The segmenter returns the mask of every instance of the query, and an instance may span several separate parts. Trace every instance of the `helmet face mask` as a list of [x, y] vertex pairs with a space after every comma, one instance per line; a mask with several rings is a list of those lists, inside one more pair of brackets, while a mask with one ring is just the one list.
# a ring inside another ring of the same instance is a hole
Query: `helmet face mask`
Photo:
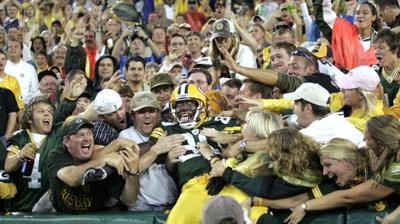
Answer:
[[190, 122], [195, 121], [198, 114], [199, 108], [199, 103], [194, 100], [185, 100], [183, 101], [179, 101], [175, 103], [176, 117], [179, 121], [181, 123], [186, 123]]
[[203, 92], [197, 88], [197, 86], [190, 84], [183, 84], [175, 89], [172, 94], [170, 104], [171, 112], [181, 127], [185, 129], [190, 129], [195, 128], [197, 124], [203, 120], [206, 116], [206, 98]]

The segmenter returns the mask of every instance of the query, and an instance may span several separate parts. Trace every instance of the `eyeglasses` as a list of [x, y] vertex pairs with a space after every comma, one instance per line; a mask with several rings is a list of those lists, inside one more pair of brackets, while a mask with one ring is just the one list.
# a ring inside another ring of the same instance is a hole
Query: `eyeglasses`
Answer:
[[311, 64], [314, 64], [314, 60], [311, 58], [314, 57], [307, 52], [296, 50], [292, 52], [291, 55], [294, 56], [302, 56], [306, 58]]

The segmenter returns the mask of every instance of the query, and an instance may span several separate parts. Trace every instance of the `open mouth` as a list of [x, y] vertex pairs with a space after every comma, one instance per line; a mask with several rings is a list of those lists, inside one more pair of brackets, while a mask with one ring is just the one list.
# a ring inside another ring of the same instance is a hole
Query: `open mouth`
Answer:
[[81, 146], [82, 151], [85, 155], [86, 154], [90, 152], [90, 144], [88, 143], [82, 143]]
[[180, 122], [184, 123], [189, 122], [192, 120], [192, 117], [190, 113], [183, 113], [180, 117]]
[[45, 118], [45, 120], [44, 118], [42, 122], [43, 124], [43, 125], [48, 127], [51, 126], [51, 120], [49, 118]]

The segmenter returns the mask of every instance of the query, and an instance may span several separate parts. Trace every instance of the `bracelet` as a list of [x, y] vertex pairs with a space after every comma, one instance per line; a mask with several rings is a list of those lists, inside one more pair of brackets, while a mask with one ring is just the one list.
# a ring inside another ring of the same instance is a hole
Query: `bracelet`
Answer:
[[212, 156], [209, 161], [210, 161], [210, 164], [213, 165], [218, 161], [220, 160], [220, 158], [216, 156]]
[[251, 207], [255, 206], [254, 205], [254, 197], [251, 197]]
[[303, 203], [300, 205], [303, 210], [306, 211], [307, 210], [307, 206], [305, 201], [304, 203]]
[[133, 171], [129, 170], [128, 172], [127, 170], [127, 174], [130, 176], [139, 176], [139, 170], [135, 171]]

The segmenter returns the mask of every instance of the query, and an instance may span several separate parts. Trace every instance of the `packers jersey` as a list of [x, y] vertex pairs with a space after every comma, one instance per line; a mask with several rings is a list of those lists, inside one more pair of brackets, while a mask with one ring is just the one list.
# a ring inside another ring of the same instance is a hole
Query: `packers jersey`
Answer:
[[[21, 172], [21, 168], [19, 168], [14, 172], [10, 174], [12, 177], [17, 187], [17, 195], [12, 199], [11, 208], [17, 211], [31, 211], [34, 205], [49, 188], [48, 167], [48, 156], [49, 152], [62, 144], [62, 140], [61, 123], [54, 126], [52, 130], [42, 142], [36, 155], [33, 169], [30, 176], [23, 176]], [[20, 130], [13, 134], [9, 141], [7, 150], [12, 153], [16, 153], [20, 150], [27, 144], [32, 142], [32, 137], [29, 130]]]
[[203, 128], [213, 128], [217, 130], [229, 133], [241, 132], [240, 120], [229, 117], [216, 117], [214, 118], [206, 118], [198, 128], [190, 129], [182, 129], [179, 124], [166, 122], [163, 122], [160, 127], [155, 128], [150, 135], [150, 141], [155, 144], [158, 139], [159, 138], [167, 133], [168, 135], [177, 134], [182, 134], [186, 140], [183, 145], [187, 150], [185, 154], [179, 158], [180, 162], [178, 164], [178, 172], [179, 184], [181, 186], [193, 177], [198, 176], [210, 171], [210, 166], [208, 161], [204, 159], [197, 148], [197, 142], [207, 141], [208, 144], [215, 153], [218, 153], [222, 146], [200, 133]]

